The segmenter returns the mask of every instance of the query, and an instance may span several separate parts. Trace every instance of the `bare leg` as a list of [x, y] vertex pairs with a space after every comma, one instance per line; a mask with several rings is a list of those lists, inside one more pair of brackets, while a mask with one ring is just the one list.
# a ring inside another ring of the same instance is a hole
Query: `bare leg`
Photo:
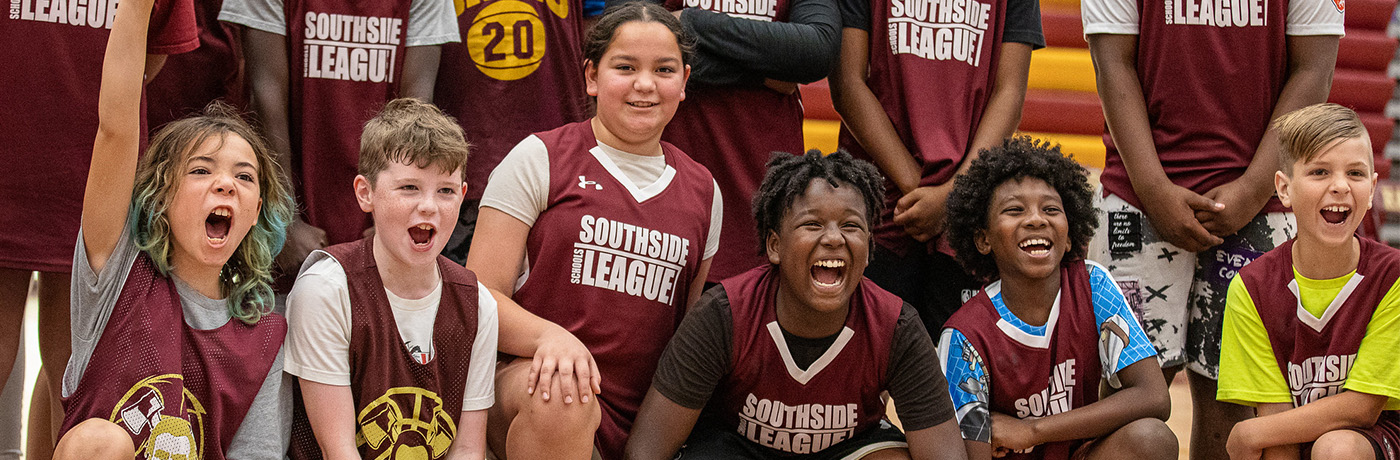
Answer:
[[27, 300], [32, 275], [32, 271], [0, 268], [0, 375], [9, 375], [18, 351], [23, 322], [25, 305]]
[[[49, 426], [48, 437], [56, 445], [64, 417], [62, 406], [62, 380], [71, 351], [70, 329], [71, 325], [71, 301], [70, 296], [71, 274], [42, 272], [39, 275], [40, 297], [38, 323], [40, 352], [43, 374], [39, 374], [47, 380]], [[47, 457], [29, 457], [29, 460], [43, 460]]]
[[64, 460], [129, 460], [135, 457], [135, 448], [130, 437], [124, 429], [109, 421], [98, 419], [89, 419], [74, 427], [61, 439], [55, 452], [54, 458]]
[[1195, 372], [1187, 372], [1193, 404], [1192, 437], [1190, 446], [1190, 456], [1192, 460], [1227, 460], [1226, 443], [1229, 434], [1235, 424], [1253, 416], [1252, 410], [1244, 406], [1216, 401], [1217, 382]]
[[19, 345], [15, 363], [3, 388], [0, 392], [0, 460], [19, 460], [23, 452], [23, 438], [22, 434], [23, 414], [23, 398], [25, 370], [24, 361], [24, 344], [22, 340]]
[[1092, 460], [1104, 459], [1175, 460], [1178, 456], [1178, 441], [1168, 426], [1163, 421], [1153, 418], [1147, 418], [1134, 421], [1085, 447], [1090, 450], [1086, 458]]
[[[489, 410], [487, 434], [488, 446], [500, 459], [524, 460], [543, 459], [588, 459], [592, 457], [594, 436], [602, 418], [597, 398], [591, 398], [589, 403], [564, 404], [561, 397], [554, 397], [547, 401], [542, 400], [540, 388], [532, 395], [526, 393], [525, 388], [531, 360], [527, 358], [518, 358], [511, 362], [500, 366], [496, 375], [496, 404]], [[562, 395], [557, 378], [552, 382], [549, 394]]]
[[1366, 438], [1357, 432], [1349, 430], [1336, 430], [1323, 434], [1313, 445], [1310, 457], [1314, 460], [1376, 460], [1374, 448]]
[[52, 440], [60, 432], [62, 413], [59, 414], [60, 424], [58, 428], [52, 428], [50, 422], [52, 418], [53, 392], [48, 388], [47, 369], [41, 366], [35, 381], [30, 401], [30, 411], [28, 415], [28, 428], [25, 459], [30, 460], [48, 460], [54, 457], [56, 442]]

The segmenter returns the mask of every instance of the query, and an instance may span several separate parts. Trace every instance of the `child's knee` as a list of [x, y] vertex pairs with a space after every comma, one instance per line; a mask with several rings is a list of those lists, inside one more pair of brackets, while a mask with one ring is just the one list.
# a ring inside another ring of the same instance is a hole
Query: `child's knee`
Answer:
[[537, 395], [525, 402], [513, 425], [527, 424], [529, 429], [557, 433], [565, 432], [585, 434], [590, 437], [596, 432], [601, 420], [601, 410], [595, 397], [590, 399], [588, 403], [577, 401], [565, 405], [560, 397], [556, 395], [547, 402]]
[[1326, 433], [1318, 438], [1311, 449], [1311, 458], [1315, 460], [1336, 460], [1343, 459], [1352, 460], [1374, 458], [1374, 450], [1369, 441], [1359, 433], [1349, 430], [1336, 430]]
[[1156, 418], [1142, 418], [1134, 421], [1122, 427], [1113, 434], [1114, 437], [1122, 438], [1118, 444], [1128, 446], [1137, 458], [1177, 458], [1177, 451], [1179, 447], [1177, 438], [1166, 423]]
[[54, 456], [56, 460], [72, 459], [77, 460], [129, 459], [135, 455], [135, 449], [130, 436], [125, 429], [109, 421], [95, 418], [81, 422], [63, 435], [55, 449]]

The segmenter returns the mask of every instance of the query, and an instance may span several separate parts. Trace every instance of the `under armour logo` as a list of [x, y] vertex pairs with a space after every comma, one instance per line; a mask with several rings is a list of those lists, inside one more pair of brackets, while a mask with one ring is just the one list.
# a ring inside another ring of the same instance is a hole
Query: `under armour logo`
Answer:
[[579, 182], [578, 187], [586, 189], [589, 185], [593, 186], [595, 190], [602, 190], [602, 186], [597, 183], [598, 182], [586, 180], [585, 176], [580, 175], [579, 178]]

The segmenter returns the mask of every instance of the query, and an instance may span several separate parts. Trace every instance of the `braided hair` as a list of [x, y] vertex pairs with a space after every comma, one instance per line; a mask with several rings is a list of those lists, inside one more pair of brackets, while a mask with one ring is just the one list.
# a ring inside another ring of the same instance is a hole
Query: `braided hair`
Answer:
[[768, 162], [766, 175], [753, 199], [753, 212], [757, 226], [760, 255], [765, 253], [765, 243], [770, 232], [777, 233], [782, 219], [796, 198], [804, 193], [812, 180], [824, 179], [833, 187], [840, 187], [847, 184], [854, 186], [865, 202], [867, 220], [872, 228], [878, 224], [884, 202], [884, 178], [871, 163], [853, 158], [849, 153], [841, 150], [824, 156], [819, 150], [813, 149], [802, 155], [794, 155], [783, 152], [774, 152]]

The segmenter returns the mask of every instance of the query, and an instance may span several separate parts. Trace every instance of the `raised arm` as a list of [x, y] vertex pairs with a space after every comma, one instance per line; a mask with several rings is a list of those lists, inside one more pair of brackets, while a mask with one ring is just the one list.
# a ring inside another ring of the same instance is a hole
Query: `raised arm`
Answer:
[[128, 0], [117, 14], [104, 56], [98, 103], [99, 124], [93, 148], [93, 155], [84, 195], [81, 224], [86, 256], [94, 272], [100, 272], [116, 246], [126, 222], [134, 185], [140, 135], [140, 104], [143, 81], [147, 63], [146, 42], [153, 2], [149, 0]]
[[1136, 61], [1138, 35], [1120, 34], [1092, 34], [1087, 37], [1096, 73], [1098, 93], [1102, 101], [1105, 120], [1137, 195], [1154, 199], [1143, 201], [1143, 211], [1159, 235], [1168, 242], [1189, 251], [1198, 252], [1222, 242], [1221, 238], [1211, 234], [1196, 218], [1196, 211], [1211, 212], [1220, 211], [1218, 204], [1170, 181], [1160, 163], [1152, 136], [1140, 81], [1137, 76]]
[[[1217, 213], [1197, 214], [1203, 226], [1214, 235], [1223, 236], [1235, 233], [1254, 218], [1274, 194], [1273, 181], [1274, 173], [1279, 167], [1279, 142], [1276, 134], [1271, 127], [1263, 136], [1247, 169], [1241, 177], [1207, 192], [1205, 197], [1225, 204], [1225, 208]], [[1271, 114], [1270, 121], [1296, 109], [1327, 101], [1338, 51], [1339, 37], [1335, 35], [1287, 36], [1288, 71], [1286, 80]]]

